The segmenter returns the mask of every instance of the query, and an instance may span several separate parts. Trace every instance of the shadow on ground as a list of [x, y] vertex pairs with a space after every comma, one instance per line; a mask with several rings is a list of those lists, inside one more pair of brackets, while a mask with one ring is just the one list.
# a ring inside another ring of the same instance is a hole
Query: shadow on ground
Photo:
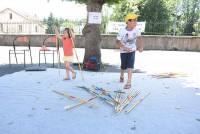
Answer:
[[[10, 74], [24, 70], [30, 67], [34, 67], [38, 68], [43, 67], [48, 68], [58, 68], [58, 65], [56, 65], [53, 67], [52, 64], [47, 64], [49, 63], [45, 64], [41, 64], [39, 67], [38, 64], [27, 64], [24, 68], [24, 64], [12, 64], [10, 67], [9, 64], [1, 65], [0, 66], [0, 77], [6, 75], [6, 74]], [[105, 64], [103, 65], [102, 66], [100, 71], [97, 72], [120, 72], [120, 70], [119, 66], [113, 65]], [[133, 72], [136, 73], [144, 73], [146, 72], [139, 70], [141, 69], [134, 69]], [[74, 63], [73, 66], [75, 70], [79, 70], [78, 65], [77, 63]], [[59, 67], [60, 69], [64, 69], [65, 68], [64, 64], [62, 64]], [[94, 71], [92, 72], [96, 72], [98, 71]]]

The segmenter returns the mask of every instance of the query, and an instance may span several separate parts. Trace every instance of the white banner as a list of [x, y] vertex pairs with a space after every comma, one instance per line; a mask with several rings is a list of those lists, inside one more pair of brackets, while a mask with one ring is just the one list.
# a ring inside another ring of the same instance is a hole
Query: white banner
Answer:
[[[126, 27], [126, 23], [124, 22], [109, 22], [107, 26], [107, 33], [118, 33], [120, 29]], [[147, 22], [137, 22], [137, 26], [136, 27], [141, 31], [139, 32], [144, 32], [145, 30], [145, 23]]]
[[88, 19], [88, 23], [91, 24], [101, 24], [101, 13], [99, 12], [89, 12], [88, 16], [89, 18]]

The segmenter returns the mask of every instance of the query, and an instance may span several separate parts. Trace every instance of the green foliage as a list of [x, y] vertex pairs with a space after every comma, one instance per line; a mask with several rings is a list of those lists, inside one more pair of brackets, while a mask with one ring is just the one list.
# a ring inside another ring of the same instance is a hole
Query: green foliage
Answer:
[[52, 13], [50, 13], [50, 17], [49, 15], [48, 19], [44, 19], [44, 22], [47, 26], [46, 34], [54, 34], [55, 33], [53, 27], [54, 25], [59, 26], [59, 21], [54, 17]]
[[102, 21], [101, 27], [101, 31], [104, 33], [107, 22], [110, 19], [114, 21], [124, 21], [124, 16], [129, 12], [135, 12], [139, 14], [140, 14], [139, 21], [146, 21], [146, 25], [145, 32], [147, 34], [173, 34], [174, 32], [179, 35], [192, 35], [192, 33], [196, 35], [197, 31], [198, 32], [196, 24], [197, 22], [199, 27], [198, 19], [199, 21], [200, 17], [200, 0], [62, 0], [65, 1], [74, 1], [78, 3], [87, 4], [92, 1], [93, 2], [100, 2], [102, 5], [106, 3], [109, 5], [114, 5], [113, 12], [111, 18], [106, 17], [108, 16], [103, 16]]
[[51, 15], [47, 18], [48, 19], [44, 18], [43, 23], [47, 25], [46, 35], [47, 34], [55, 34], [55, 32], [53, 28], [55, 26], [59, 27], [57, 28], [60, 29], [60, 27], [66, 27], [73, 28], [77, 26], [79, 24], [75, 21], [70, 21], [66, 19], [61, 19], [63, 18], [57, 19], [59, 18], [54, 17], [52, 13], [49, 14]]
[[193, 26], [193, 27], [195, 31], [194, 33], [193, 31], [193, 35], [198, 36], [200, 36], [200, 21], [198, 22], [196, 22]]
[[115, 4], [120, 2], [124, 0], [61, 0], [64, 1], [75, 1], [79, 3], [84, 4], [88, 3], [90, 1], [95, 1], [101, 3], [99, 2], [103, 2], [103, 4], [107, 3], [109, 5]]
[[101, 33], [106, 33], [106, 28], [108, 23], [110, 19], [109, 12], [109, 6], [108, 5], [104, 5], [102, 11], [102, 19], [100, 29]]
[[182, 20], [186, 21], [185, 22], [184, 33], [184, 35], [192, 35], [193, 32], [195, 32], [195, 30], [193, 26], [195, 22], [197, 22], [200, 17], [200, 1], [198, 0], [183, 0], [182, 3], [183, 15]]
[[140, 12], [141, 16], [140, 19], [147, 22], [146, 23], [145, 33], [150, 34], [163, 34], [167, 32], [169, 25], [168, 26], [169, 17], [168, 10], [166, 6], [166, 3], [162, 0], [149, 0], [144, 3], [144, 5], [140, 8]]
[[106, 27], [108, 23], [109, 19], [109, 17], [108, 16], [104, 16], [103, 14], [102, 19], [102, 20], [100, 29], [101, 33], [106, 33]]
[[66, 27], [74, 29], [75, 25], [76, 24], [72, 21], [66, 21], [61, 24], [62, 27]]
[[[114, 7], [113, 13], [111, 17], [111, 20], [115, 21], [122, 22], [124, 21], [124, 17], [125, 17], [127, 13], [132, 12], [136, 12], [136, 13], [138, 12], [138, 8], [137, 7], [133, 1], [133, 0], [126, 0], [122, 1]], [[135, 1], [137, 0], [134, 0]]]
[[[169, 11], [167, 7], [167, 2], [163, 0], [124, 0], [119, 4], [115, 6], [113, 14], [111, 19], [114, 21], [118, 21], [123, 22], [124, 20], [125, 15], [130, 12], [134, 12], [140, 15], [141, 16], [137, 19], [140, 21], [146, 21], [146, 24], [145, 33], [150, 34], [162, 34], [167, 32], [168, 30], [169, 32], [169, 23], [168, 23], [170, 19]], [[168, 2], [171, 1], [172, 3], [172, 0], [167, 0]], [[173, 7], [172, 5], [171, 8]]]

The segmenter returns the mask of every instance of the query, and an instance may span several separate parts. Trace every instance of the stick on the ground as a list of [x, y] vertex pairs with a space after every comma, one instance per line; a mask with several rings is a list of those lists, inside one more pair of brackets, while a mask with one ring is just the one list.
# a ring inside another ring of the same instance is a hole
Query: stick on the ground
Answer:
[[131, 108], [124, 112], [129, 113], [131, 111], [139, 104], [146, 98], [150, 95], [150, 91], [148, 94], [144, 96], [139, 100], [134, 103], [131, 107]]
[[94, 97], [93, 97], [87, 100], [74, 105], [70, 106], [65, 106], [65, 108], [64, 106], [65, 110], [70, 110], [77, 107], [87, 103], [91, 101], [96, 98], [98, 97], [96, 96]]
[[[69, 94], [66, 92], [62, 92], [54, 90], [51, 90], [55, 93], [61, 95], [71, 100], [73, 100], [77, 101], [81, 103], [81, 102], [85, 102], [88, 100], [82, 99], [80, 98]], [[91, 103], [89, 104], [93, 107], [97, 107], [97, 106]]]

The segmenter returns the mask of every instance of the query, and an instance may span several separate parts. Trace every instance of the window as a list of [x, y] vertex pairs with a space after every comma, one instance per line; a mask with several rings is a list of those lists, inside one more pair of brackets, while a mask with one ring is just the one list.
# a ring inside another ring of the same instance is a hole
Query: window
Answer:
[[3, 24], [0, 24], [0, 31], [3, 31]]
[[10, 13], [9, 16], [10, 19], [12, 19], [12, 13]]
[[22, 25], [18, 25], [18, 31], [21, 32], [22, 32]]

